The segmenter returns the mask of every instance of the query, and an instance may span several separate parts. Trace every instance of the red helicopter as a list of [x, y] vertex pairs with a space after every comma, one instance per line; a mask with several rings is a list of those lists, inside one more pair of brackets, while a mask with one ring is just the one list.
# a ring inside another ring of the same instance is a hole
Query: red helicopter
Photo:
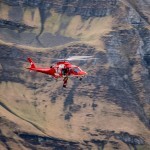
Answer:
[[78, 77], [81, 81], [83, 77], [87, 75], [87, 72], [84, 71], [79, 67], [70, 63], [69, 61], [76, 60], [86, 60], [93, 59], [93, 56], [74, 56], [70, 57], [66, 59], [56, 59], [60, 61], [47, 68], [43, 68], [37, 67], [36, 66], [32, 59], [30, 58], [28, 58], [28, 60], [30, 63], [30, 67], [26, 68], [33, 71], [39, 72], [50, 75], [57, 80], [59, 78], [63, 78], [63, 86], [65, 89], [67, 85], [68, 77], [74, 76], [72, 77]]

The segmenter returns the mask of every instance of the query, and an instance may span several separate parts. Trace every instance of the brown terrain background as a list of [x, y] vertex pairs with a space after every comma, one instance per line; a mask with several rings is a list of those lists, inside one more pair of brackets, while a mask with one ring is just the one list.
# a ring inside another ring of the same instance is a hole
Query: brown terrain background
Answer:
[[[150, 150], [150, 46], [150, 0], [0, 0], [0, 150], [102, 150]], [[63, 58], [77, 55], [91, 55], [99, 59], [92, 60], [73, 62], [75, 65], [79, 65], [83, 69], [88, 72], [88, 76], [81, 81], [71, 78], [66, 89], [62, 88], [62, 80], [56, 81], [49, 76], [43, 74], [30, 72], [24, 68], [30, 65], [26, 60], [29, 56], [35, 61], [37, 66], [47, 67], [56, 62], [52, 58]]]

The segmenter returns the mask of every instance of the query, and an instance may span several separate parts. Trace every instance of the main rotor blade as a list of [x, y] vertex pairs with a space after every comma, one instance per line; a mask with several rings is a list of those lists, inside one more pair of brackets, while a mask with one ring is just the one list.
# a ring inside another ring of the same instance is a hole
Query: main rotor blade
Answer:
[[99, 58], [87, 58], [85, 59], [70, 59], [72, 60], [68, 59], [70, 60], [66, 59], [69, 61], [74, 61], [87, 60], [94, 60]]
[[89, 59], [94, 57], [92, 56], [72, 56], [66, 59], [67, 60], [84, 60]]
[[97, 59], [99, 58], [95, 58], [92, 56], [70, 56], [72, 57], [62, 59], [52, 58], [50, 58], [50, 59], [62, 61], [67, 61], [80, 60], [88, 60], [93, 59]]

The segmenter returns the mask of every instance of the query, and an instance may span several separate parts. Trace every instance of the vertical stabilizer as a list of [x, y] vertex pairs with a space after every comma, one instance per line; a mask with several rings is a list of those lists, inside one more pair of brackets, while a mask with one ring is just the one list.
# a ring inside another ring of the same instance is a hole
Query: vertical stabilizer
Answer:
[[31, 66], [29, 67], [33, 68], [36, 68], [34, 63], [32, 59], [30, 58], [28, 58], [28, 62], [29, 61]]

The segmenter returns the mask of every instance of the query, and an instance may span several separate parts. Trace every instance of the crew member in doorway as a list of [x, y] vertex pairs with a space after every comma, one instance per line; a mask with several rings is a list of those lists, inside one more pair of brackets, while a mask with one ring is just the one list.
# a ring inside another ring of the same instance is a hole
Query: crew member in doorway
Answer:
[[69, 68], [63, 68], [62, 70], [62, 74], [63, 76], [67, 76], [69, 73]]

